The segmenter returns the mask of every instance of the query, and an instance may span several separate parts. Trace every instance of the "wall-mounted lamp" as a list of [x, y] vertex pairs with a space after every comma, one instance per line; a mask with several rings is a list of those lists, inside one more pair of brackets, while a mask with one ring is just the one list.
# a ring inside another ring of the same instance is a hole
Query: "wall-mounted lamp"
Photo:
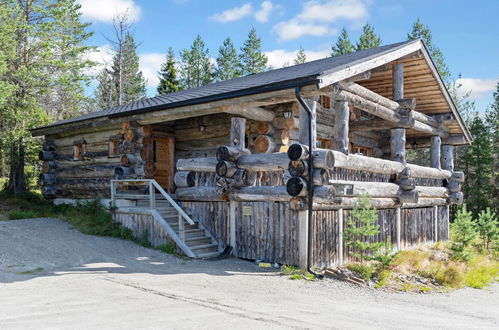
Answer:
[[292, 111], [290, 110], [287, 110], [283, 111], [283, 117], [287, 119], [291, 118], [292, 116]]
[[199, 125], [199, 127], [198, 128], [201, 133], [204, 133], [206, 129], [206, 126], [204, 125]]

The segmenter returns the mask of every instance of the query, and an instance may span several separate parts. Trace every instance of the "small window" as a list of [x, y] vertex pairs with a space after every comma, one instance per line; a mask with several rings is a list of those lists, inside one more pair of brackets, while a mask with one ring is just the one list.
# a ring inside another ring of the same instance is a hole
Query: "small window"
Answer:
[[118, 146], [118, 142], [117, 140], [113, 140], [109, 142], [108, 157], [113, 157], [117, 156], [118, 152], [117, 153]]
[[352, 153], [354, 154], [358, 154], [366, 156], [372, 156], [373, 152], [372, 148], [356, 145], [352, 145]]
[[332, 149], [332, 140], [330, 139], [321, 138], [317, 138], [316, 145], [317, 148], [328, 149]]
[[73, 147], [73, 160], [82, 160], [85, 153], [85, 145], [84, 143], [80, 143], [78, 144], [74, 144]]
[[330, 109], [331, 105], [331, 101], [330, 97], [322, 95], [320, 98], [320, 101], [322, 108], [326, 109]]

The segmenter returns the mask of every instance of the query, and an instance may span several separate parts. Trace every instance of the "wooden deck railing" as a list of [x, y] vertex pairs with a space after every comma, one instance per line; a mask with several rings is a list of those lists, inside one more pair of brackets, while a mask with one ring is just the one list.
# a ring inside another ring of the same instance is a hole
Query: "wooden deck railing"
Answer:
[[[178, 213], [179, 235], [183, 242], [185, 239], [185, 222], [191, 225], [195, 224], [194, 220], [190, 217], [172, 197], [153, 179], [126, 179], [122, 180], [111, 180], [111, 195], [112, 205], [116, 207], [116, 200], [119, 199], [145, 200], [149, 200], [149, 208], [156, 209], [156, 189], [160, 194]], [[118, 188], [126, 186], [148, 186], [148, 191], [144, 194], [134, 194], [118, 192]]]

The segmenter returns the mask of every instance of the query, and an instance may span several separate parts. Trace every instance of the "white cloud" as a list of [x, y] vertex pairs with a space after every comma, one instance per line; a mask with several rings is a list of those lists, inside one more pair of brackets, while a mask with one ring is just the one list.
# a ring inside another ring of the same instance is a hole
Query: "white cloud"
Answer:
[[278, 23], [273, 27], [273, 31], [278, 34], [279, 38], [284, 41], [296, 39], [306, 35], [316, 36], [333, 35], [337, 33], [337, 30], [329, 27], [328, 25], [322, 24], [306, 23], [298, 20], [293, 19], [288, 21]]
[[309, 1], [304, 4], [304, 10], [299, 14], [297, 18], [303, 21], [311, 21], [334, 22], [340, 19], [350, 20], [352, 21], [365, 19], [368, 15], [366, 4], [359, 0], [345, 0], [321, 1], [312, 0], [314, 1]]
[[352, 26], [357, 27], [363, 24], [368, 15], [367, 5], [366, 4], [367, 0], [330, 0], [326, 1], [312, 0], [304, 3], [302, 12], [296, 16], [287, 21], [280, 22], [274, 26], [273, 30], [279, 37], [279, 39], [284, 41], [289, 40], [296, 39], [305, 35], [320, 36], [337, 33], [337, 29], [331, 26], [331, 24], [340, 20], [348, 21]]
[[252, 14], [252, 6], [250, 3], [246, 3], [240, 7], [229, 9], [219, 13], [217, 13], [211, 16], [211, 19], [223, 23], [225, 23], [238, 20], [243, 18]]
[[492, 92], [494, 90], [499, 79], [487, 79], [465, 78], [461, 78], [456, 80], [456, 86], [461, 86], [457, 90], [458, 96], [462, 97], [469, 93], [469, 98], [472, 100], [476, 100], [482, 97], [484, 94]]
[[[274, 68], [281, 68], [285, 63], [289, 63], [289, 65], [294, 65], [294, 61], [297, 55], [298, 50], [292, 51], [287, 51], [282, 49], [278, 49], [272, 51], [264, 52], [268, 59], [268, 65]], [[313, 51], [309, 50], [305, 50], [307, 58], [307, 62], [327, 57], [331, 54], [329, 49], [323, 49], [325, 50]]]
[[147, 87], [152, 88], [157, 86], [159, 82], [158, 73], [161, 67], [161, 64], [166, 60], [165, 54], [157, 53], [144, 53], [139, 55], [139, 66], [144, 76], [147, 80]]
[[134, 22], [139, 21], [141, 14], [141, 7], [136, 4], [133, 0], [77, 0], [81, 5], [81, 12], [83, 17], [92, 20], [110, 23], [116, 15], [124, 13], [128, 10], [129, 21]]
[[94, 51], [89, 52], [87, 56], [89, 60], [90, 60], [96, 63], [96, 65], [88, 70], [86, 73], [92, 76], [97, 76], [102, 70], [105, 66], [110, 64], [112, 60], [113, 54], [112, 50], [109, 44], [97, 47]]
[[275, 8], [276, 10], [276, 6], [271, 3], [273, 2], [267, 1], [263, 1], [261, 5], [261, 9], [257, 11], [256, 11], [254, 15], [256, 20], [260, 22], [267, 22], [271, 13]]

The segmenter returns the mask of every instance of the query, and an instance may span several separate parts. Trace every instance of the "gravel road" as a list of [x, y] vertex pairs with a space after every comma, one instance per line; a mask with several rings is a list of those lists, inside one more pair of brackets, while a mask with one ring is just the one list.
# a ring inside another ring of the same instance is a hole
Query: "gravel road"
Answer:
[[360, 329], [499, 329], [499, 284], [485, 290], [464, 289], [445, 294], [427, 294], [389, 293], [358, 287], [328, 279], [312, 282], [290, 280], [273, 269], [262, 269], [247, 261], [231, 259], [213, 261], [180, 259], [154, 250], [144, 248], [124, 240], [84, 235], [70, 228], [68, 224], [56, 219], [32, 219], [13, 221], [0, 221], [0, 329], [162, 329], [166, 328], [185, 329], [269, 328]]

